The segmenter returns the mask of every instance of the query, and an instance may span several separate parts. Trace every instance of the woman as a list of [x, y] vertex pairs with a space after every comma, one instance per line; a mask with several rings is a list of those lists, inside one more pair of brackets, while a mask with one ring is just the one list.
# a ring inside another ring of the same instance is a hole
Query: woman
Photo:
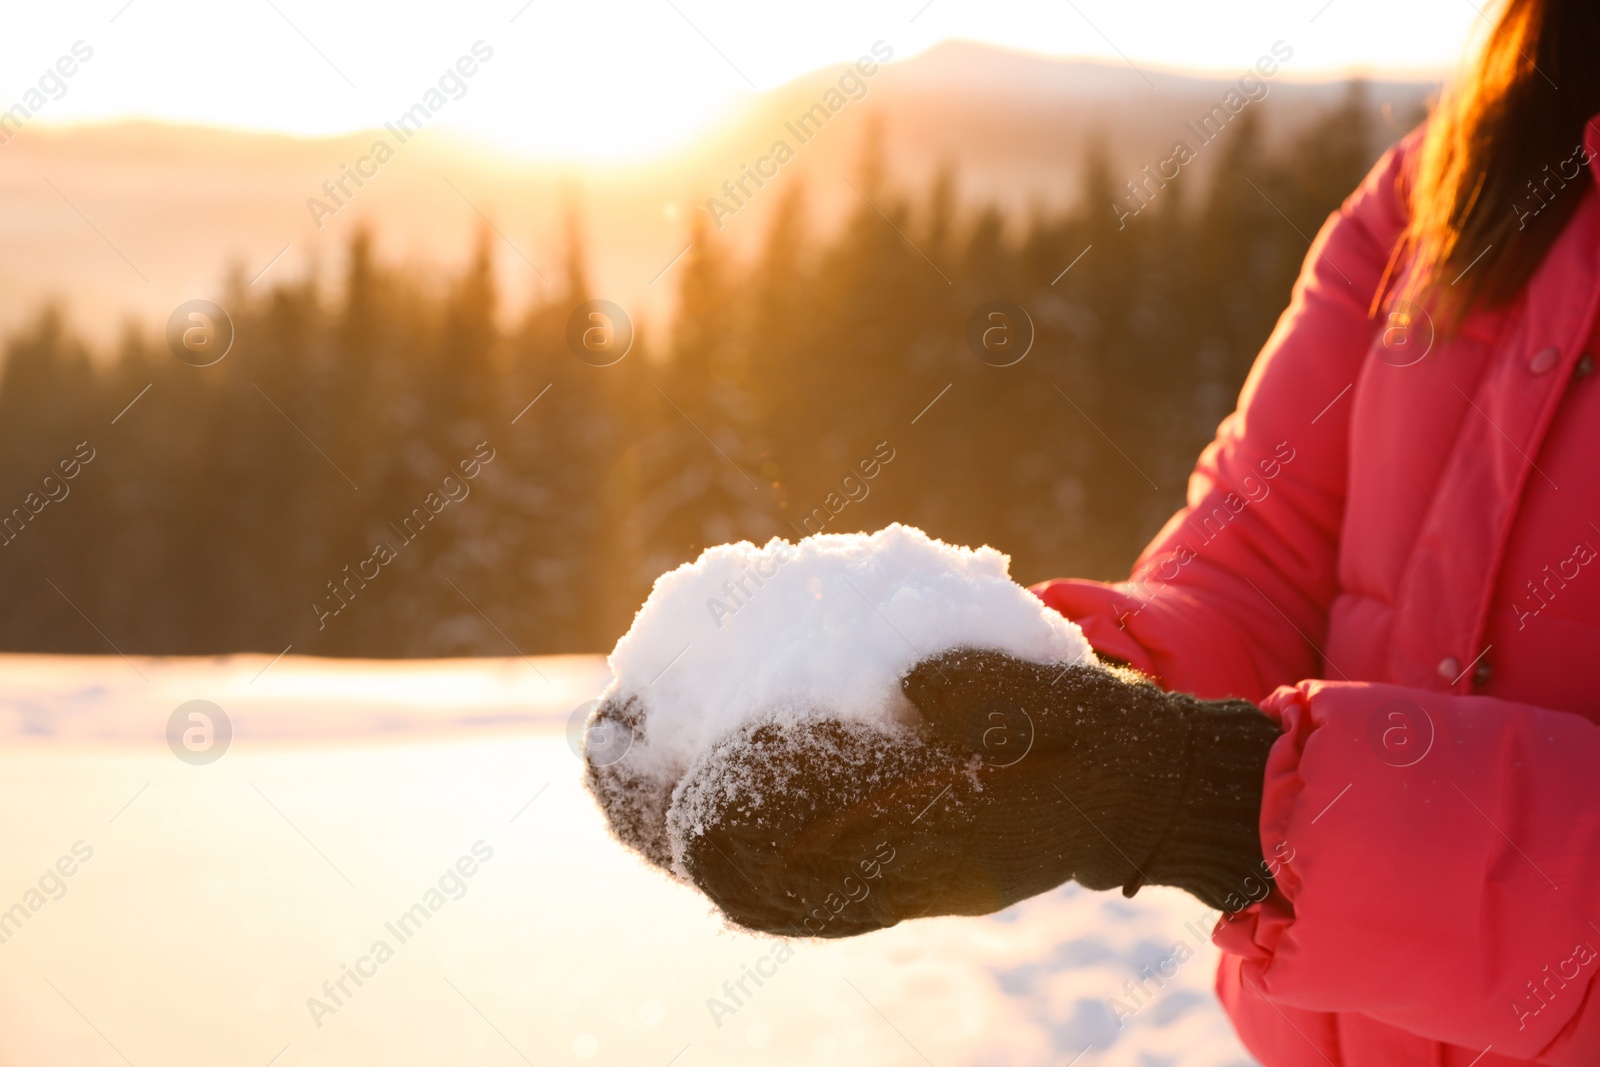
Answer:
[[[1600, 768], [1600, 699], [1590, 667], [1600, 656], [1600, 380], [1592, 377], [1600, 288], [1600, 204], [1589, 159], [1600, 150], [1600, 6], [1589, 0], [1510, 0], [1469, 76], [1447, 94], [1426, 126], [1391, 150], [1317, 236], [1287, 310], [1190, 481], [1188, 502], [1142, 554], [1127, 584], [1053, 580], [1035, 592], [1081, 625], [1098, 652], [1155, 680], [1169, 693], [1118, 668], [1049, 669], [982, 653], [954, 653], [919, 665], [904, 688], [949, 747], [984, 758], [977, 775], [946, 775], [952, 798], [901, 821], [892, 847], [884, 818], [922, 805], [927, 791], [886, 796], [817, 767], [815, 797], [786, 827], [725, 825], [687, 866], [737, 922], [835, 937], [926, 913], [982, 913], [1074, 878], [1092, 888], [1177, 884], [1226, 913], [1214, 936], [1224, 952], [1216, 988], [1247, 1047], [1268, 1066], [1600, 1064], [1600, 1057]], [[891, 855], [869, 896], [836, 911], [813, 906], [854, 855]]]

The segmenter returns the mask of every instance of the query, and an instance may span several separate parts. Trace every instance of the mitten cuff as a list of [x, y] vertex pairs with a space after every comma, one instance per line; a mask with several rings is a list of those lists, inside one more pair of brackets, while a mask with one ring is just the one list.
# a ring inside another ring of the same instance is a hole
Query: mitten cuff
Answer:
[[1255, 705], [1239, 700], [1204, 701], [1178, 694], [1170, 695], [1187, 724], [1188, 754], [1182, 797], [1169, 830], [1142, 868], [1150, 882], [1182, 888], [1207, 904], [1226, 912], [1235, 912], [1265, 897], [1273, 885], [1264, 861], [1259, 828], [1265, 767], [1269, 750], [1281, 731]]

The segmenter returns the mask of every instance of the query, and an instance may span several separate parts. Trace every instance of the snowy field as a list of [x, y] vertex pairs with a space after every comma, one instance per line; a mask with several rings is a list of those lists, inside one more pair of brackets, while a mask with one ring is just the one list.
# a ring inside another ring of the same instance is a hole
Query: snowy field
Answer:
[[[1177, 891], [1144, 889], [1136, 900], [1064, 888], [987, 919], [926, 919], [853, 941], [783, 945], [724, 929], [701, 897], [647, 867], [608, 837], [567, 742], [568, 714], [608, 681], [599, 657], [416, 662], [344, 662], [253, 656], [210, 659], [0, 656], [0, 939], [0, 1064], [287, 1067], [432, 1064], [801, 1065], [1102, 1065], [1240, 1067], [1250, 1064], [1210, 993], [1216, 958], [1201, 905]], [[186, 763], [167, 744], [168, 719], [189, 700], [211, 700], [228, 715], [233, 739], [214, 763]], [[1144, 979], [1149, 994], [1119, 1029], [1108, 1001], [1160, 967], [1170, 975], [1176, 945], [1194, 953], [1169, 979]]]

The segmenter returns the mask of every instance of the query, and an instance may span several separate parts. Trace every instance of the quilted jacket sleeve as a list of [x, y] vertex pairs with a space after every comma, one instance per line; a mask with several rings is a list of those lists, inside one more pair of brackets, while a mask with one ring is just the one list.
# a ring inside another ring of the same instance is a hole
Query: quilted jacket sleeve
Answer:
[[1593, 768], [1600, 765], [1600, 726], [1582, 716], [1488, 697], [1458, 696], [1382, 684], [1309, 681], [1277, 690], [1263, 706], [1286, 730], [1272, 750], [1266, 772], [1261, 825], [1264, 852], [1275, 861], [1278, 892], [1218, 927], [1218, 945], [1238, 959], [1225, 965], [1218, 989], [1248, 1044], [1271, 1063], [1324, 1062], [1308, 1050], [1321, 1041], [1339, 1063], [1337, 1038], [1309, 1018], [1294, 1032], [1279, 1025], [1286, 1012], [1354, 1012], [1450, 1045], [1554, 1065], [1600, 1064], [1600, 1010], [1591, 994], [1600, 966], [1600, 808], [1594, 801]]

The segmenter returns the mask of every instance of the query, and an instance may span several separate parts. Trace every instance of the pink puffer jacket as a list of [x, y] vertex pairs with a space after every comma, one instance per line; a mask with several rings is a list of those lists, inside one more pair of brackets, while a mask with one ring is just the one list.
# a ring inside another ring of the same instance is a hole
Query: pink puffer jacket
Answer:
[[[1405, 219], [1416, 133], [1387, 154], [1316, 238], [1288, 308], [1190, 481], [1187, 504], [1144, 551], [1129, 582], [1049, 581], [1035, 592], [1082, 625], [1093, 644], [1183, 691], [1255, 699], [1285, 728], [1269, 757], [1260, 825], [1265, 855], [1279, 861], [1276, 892], [1216, 927], [1224, 954], [1216, 989], [1248, 1048], [1266, 1065], [1479, 1067], [1600, 1064], [1600, 670], [1600, 376], [1591, 375], [1600, 287], [1600, 202], [1582, 152], [1553, 163], [1544, 197], [1579, 197], [1582, 205], [1518, 301], [1505, 310], [1474, 313], [1450, 341], [1435, 339], [1427, 317], [1374, 319], [1367, 313]], [[1531, 196], [1506, 210], [1526, 214], [1541, 202]], [[1586, 150], [1600, 155], [1592, 121]]]

